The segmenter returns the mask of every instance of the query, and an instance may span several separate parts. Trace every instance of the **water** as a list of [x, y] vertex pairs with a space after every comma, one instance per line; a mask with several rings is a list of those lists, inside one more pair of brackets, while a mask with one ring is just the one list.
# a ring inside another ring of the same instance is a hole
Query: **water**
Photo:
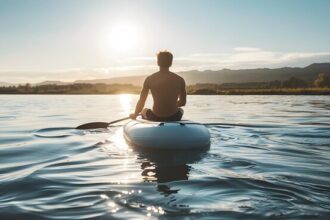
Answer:
[[219, 123], [208, 125], [211, 135], [211, 149], [201, 152], [181, 152], [155, 153], [132, 150], [123, 139], [121, 126], [114, 126], [107, 130], [78, 131], [71, 128], [80, 124], [93, 121], [110, 121], [126, 116], [134, 107], [137, 96], [125, 95], [67, 96], [58, 95], [50, 96], [46, 95], [32, 96], [0, 96], [0, 219], [144, 219], [232, 219], [245, 218], [252, 219], [268, 217], [282, 219], [327, 219], [330, 215], [330, 96], [189, 96], [185, 112], [185, 118], [204, 123]]

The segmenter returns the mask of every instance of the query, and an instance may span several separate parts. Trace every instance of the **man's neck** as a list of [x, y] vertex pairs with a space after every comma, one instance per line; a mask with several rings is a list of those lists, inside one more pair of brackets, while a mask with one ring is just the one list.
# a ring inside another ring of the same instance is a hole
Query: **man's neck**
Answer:
[[169, 67], [160, 67], [160, 72], [169, 72]]

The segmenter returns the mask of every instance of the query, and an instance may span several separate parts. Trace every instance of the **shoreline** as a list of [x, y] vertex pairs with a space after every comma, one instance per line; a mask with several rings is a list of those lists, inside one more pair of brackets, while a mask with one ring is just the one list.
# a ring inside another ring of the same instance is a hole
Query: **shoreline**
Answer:
[[[129, 84], [86, 84], [64, 85], [54, 85], [32, 86], [28, 84], [24, 86], [10, 87], [0, 87], [0, 95], [107, 95], [130, 94], [140, 94], [141, 88], [140, 86], [136, 86]], [[298, 88], [290, 87], [258, 87], [256, 86], [248, 88], [243, 88], [238, 86], [234, 86], [230, 88], [221, 88], [221, 86], [214, 84], [198, 84], [194, 85], [189, 85], [185, 88], [188, 95], [330, 95], [330, 87], [296, 87]]]
[[[192, 96], [198, 95], [205, 96], [218, 96], [233, 95], [237, 96], [238, 95], [272, 95], [270, 96], [277, 95], [295, 95], [300, 96], [307, 95], [305, 96], [316, 95], [330, 95], [330, 88], [329, 90], [323, 91], [301, 91], [292, 92], [284, 91], [269, 92], [261, 91], [253, 91], [249, 92], [245, 91], [244, 92], [240, 91], [222, 91], [215, 93], [205, 94], [207, 93], [187, 93], [187, 95]], [[122, 92], [124, 93], [0, 93], [0, 97], [2, 95], [139, 95], [139, 93], [128, 93]]]

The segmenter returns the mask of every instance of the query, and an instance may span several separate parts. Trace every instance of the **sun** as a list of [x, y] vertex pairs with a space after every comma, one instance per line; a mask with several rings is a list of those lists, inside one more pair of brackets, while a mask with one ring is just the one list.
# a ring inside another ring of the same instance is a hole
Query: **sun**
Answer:
[[111, 48], [115, 50], [117, 52], [126, 52], [130, 50], [137, 49], [138, 46], [141, 41], [141, 35], [140, 31], [138, 27], [132, 23], [128, 22], [120, 22], [116, 24], [112, 27], [112, 28], [109, 35], [110, 40], [109, 38]]

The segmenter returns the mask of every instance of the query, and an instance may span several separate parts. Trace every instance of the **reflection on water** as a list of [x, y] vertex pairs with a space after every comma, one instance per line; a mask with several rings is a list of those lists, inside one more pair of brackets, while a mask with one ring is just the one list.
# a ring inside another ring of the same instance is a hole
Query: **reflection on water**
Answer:
[[135, 103], [132, 103], [132, 96], [128, 94], [122, 94], [117, 96], [121, 97], [120, 98], [120, 101], [123, 112], [125, 115], [129, 115], [131, 113], [131, 109], [134, 107]]
[[189, 171], [191, 167], [186, 164], [173, 165], [167, 166], [162, 166], [161, 164], [153, 163], [146, 161], [141, 164], [141, 168], [143, 171], [141, 174], [143, 178], [144, 181], [149, 182], [153, 182], [164, 183], [177, 180], [187, 180], [189, 175]]
[[[166, 152], [155, 152], [132, 149], [126, 144], [122, 135], [122, 126], [118, 125], [109, 128], [90, 131], [77, 131], [73, 128], [80, 124], [95, 121], [111, 121], [124, 117], [133, 110], [137, 97], [129, 95], [98, 96], [53, 96], [0, 96], [0, 219], [148, 219], [220, 219], [327, 219], [330, 214], [330, 147], [330, 115], [329, 106], [330, 100], [328, 96], [189, 96], [184, 118], [207, 124], [211, 134], [211, 148], [201, 152], [184, 151]], [[146, 105], [151, 106], [150, 98]]]
[[143, 181], [148, 182], [157, 182], [157, 190], [166, 196], [167, 196], [173, 193], [176, 193], [180, 190], [171, 190], [170, 186], [166, 183], [183, 180], [188, 180], [189, 176], [189, 172], [191, 168], [190, 164], [196, 163], [202, 159], [205, 154], [206, 150], [200, 151], [195, 151], [197, 150], [186, 152], [188, 151], [158, 151], [138, 150], [138, 155], [137, 162], [141, 163], [141, 167], [142, 171], [141, 174]]

